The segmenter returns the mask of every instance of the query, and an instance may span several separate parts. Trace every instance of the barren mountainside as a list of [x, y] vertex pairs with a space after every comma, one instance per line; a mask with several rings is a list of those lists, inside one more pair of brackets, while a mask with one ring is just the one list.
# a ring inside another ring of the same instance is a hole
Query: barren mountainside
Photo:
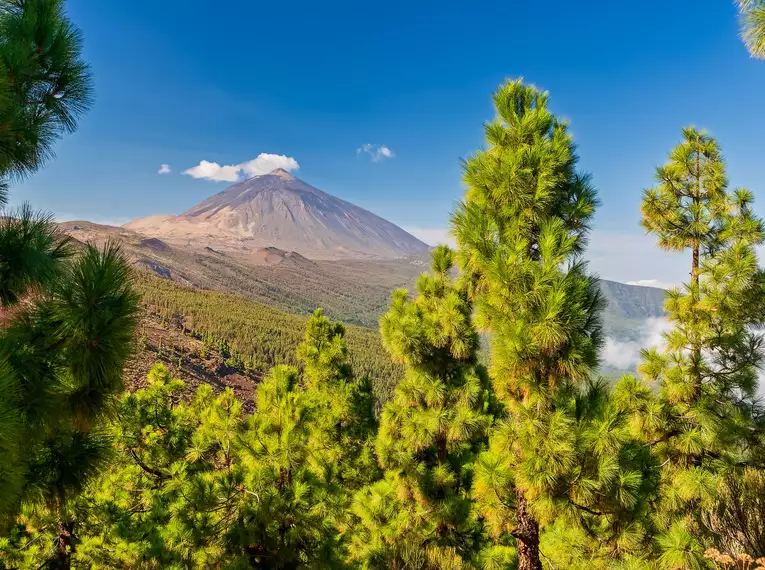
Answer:
[[269, 174], [255, 177], [235, 184], [205, 200], [177, 216], [153, 216], [132, 221], [124, 227], [142, 234], [187, 246], [210, 247], [242, 252], [272, 247], [287, 251], [294, 251], [313, 259], [372, 258], [395, 258], [427, 250], [427, 245], [397, 226], [364, 209], [328, 194], [298, 179], [282, 169], [277, 169]]

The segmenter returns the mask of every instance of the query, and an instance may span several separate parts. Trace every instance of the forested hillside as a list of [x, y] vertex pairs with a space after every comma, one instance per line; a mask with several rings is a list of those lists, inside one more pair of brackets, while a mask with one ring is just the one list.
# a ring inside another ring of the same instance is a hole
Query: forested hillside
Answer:
[[[229, 293], [194, 290], [138, 270], [135, 274], [136, 289], [141, 293], [144, 305], [148, 311], [158, 316], [167, 327], [178, 328], [207, 342], [209, 347], [218, 351], [231, 367], [247, 370], [259, 375], [264, 374], [277, 364], [297, 365], [296, 350], [303, 337], [308, 317], [291, 314]], [[401, 366], [394, 364], [383, 347], [377, 330], [347, 324], [346, 337], [348, 344], [349, 362], [357, 374], [370, 377], [376, 395], [380, 402], [386, 401], [403, 373]]]
[[[142, 296], [142, 303], [150, 318], [143, 323], [141, 337], [152, 336], [151, 347], [140, 343], [139, 359], [142, 365], [131, 368], [131, 385], [140, 385], [151, 366], [152, 358], [163, 361], [175, 371], [180, 358], [182, 374], [198, 378], [192, 385], [204, 382], [224, 386], [230, 383], [227, 379], [232, 373], [236, 388], [252, 394], [255, 382], [277, 363], [296, 364], [295, 351], [301, 340], [308, 317], [291, 313], [229, 293], [196, 289], [158, 277], [151, 272], [138, 269], [135, 273], [135, 283]], [[389, 399], [396, 384], [402, 377], [404, 368], [392, 362], [382, 345], [378, 329], [346, 324], [350, 364], [360, 373], [370, 377], [379, 406]], [[662, 315], [656, 308], [663, 300], [664, 290], [626, 286], [615, 282], [599, 281], [607, 300], [622, 298], [623, 303], [632, 305], [634, 319], [626, 318], [609, 304], [605, 312], [611, 313], [609, 324], [613, 327], [622, 327], [621, 336], [625, 339], [637, 334], [636, 323], [649, 316]], [[488, 340], [484, 335], [480, 355], [481, 361], [488, 362]], [[607, 376], [612, 378], [620, 376], [620, 371], [606, 367]], [[426, 268], [416, 266], [421, 273]], [[645, 294], [642, 299], [636, 292]]]
[[[227, 362], [232, 370], [245, 370], [260, 376], [277, 363], [295, 363], [295, 350], [301, 339], [307, 317], [284, 311], [269, 304], [255, 302], [234, 294], [193, 288], [155, 276], [152, 272], [139, 269], [135, 273], [137, 287], [141, 292], [145, 308], [158, 319], [153, 322], [165, 331], [179, 331], [200, 340], [205, 339], [208, 350], [218, 350], [222, 340], [227, 348], [221, 355], [221, 362]], [[609, 314], [607, 332], [614, 330], [623, 338], [630, 338], [638, 333], [637, 323], [650, 316], [662, 316], [663, 312], [656, 309], [663, 303], [665, 292], [658, 289], [629, 286], [607, 281], [599, 281], [609, 303], [605, 312]], [[350, 359], [355, 369], [371, 377], [379, 402], [386, 401], [403, 372], [398, 365], [393, 364], [383, 348], [376, 328], [346, 325]], [[632, 310], [633, 319], [623, 316], [620, 310], [612, 309], [618, 298]], [[173, 363], [180, 355], [180, 351], [165, 355], [167, 363]], [[487, 340], [483, 337], [484, 348], [480, 353], [483, 360], [488, 361]], [[612, 367], [607, 367], [609, 378], [620, 373]], [[207, 378], [221, 377], [222, 372], [211, 371]], [[145, 364], [139, 370], [144, 376], [149, 367]], [[167, 341], [166, 351], [172, 345], [172, 341]], [[416, 266], [421, 273], [426, 268]]]

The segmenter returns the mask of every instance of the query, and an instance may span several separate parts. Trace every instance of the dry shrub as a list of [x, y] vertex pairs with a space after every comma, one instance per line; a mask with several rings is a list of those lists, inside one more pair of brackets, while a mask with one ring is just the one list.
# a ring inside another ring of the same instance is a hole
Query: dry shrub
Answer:
[[716, 549], [710, 548], [705, 551], [705, 558], [710, 559], [718, 570], [765, 570], [765, 558], [761, 558], [755, 559], [747, 554], [737, 555], [724, 554]]

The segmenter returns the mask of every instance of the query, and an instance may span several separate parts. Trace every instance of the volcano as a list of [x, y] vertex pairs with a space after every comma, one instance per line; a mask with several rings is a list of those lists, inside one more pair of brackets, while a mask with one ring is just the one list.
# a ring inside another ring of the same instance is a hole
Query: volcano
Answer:
[[294, 251], [312, 259], [397, 258], [428, 250], [427, 245], [396, 225], [362, 208], [315, 188], [281, 168], [269, 173], [236, 183], [176, 216], [152, 216], [131, 221], [123, 226], [146, 236], [186, 246], [211, 247], [224, 250], [244, 252], [270, 247], [286, 251]]

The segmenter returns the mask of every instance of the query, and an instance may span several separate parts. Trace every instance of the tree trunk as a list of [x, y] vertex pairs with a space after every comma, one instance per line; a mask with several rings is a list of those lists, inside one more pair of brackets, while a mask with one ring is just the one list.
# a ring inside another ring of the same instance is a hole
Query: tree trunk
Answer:
[[[698, 243], [693, 246], [692, 271], [691, 275], [694, 292], [697, 302], [701, 296], [700, 289], [699, 249]], [[694, 342], [692, 348], [692, 360], [695, 388], [698, 393], [701, 383], [699, 376], [699, 367], [701, 359], [701, 351], [697, 342]]]
[[522, 491], [516, 489], [516, 499], [517, 503], [516, 514], [517, 526], [516, 531], [512, 534], [518, 539], [518, 570], [542, 570], [539, 548], [539, 524], [528, 511], [528, 505]]
[[[696, 154], [696, 193], [692, 197], [694, 208], [694, 223], [698, 225], [700, 216], [700, 204], [703, 192], [702, 187], [701, 156], [701, 151], [700, 138], [697, 134], [696, 145], [697, 143]], [[692, 245], [693, 256], [691, 277], [693, 285], [698, 287], [699, 283], [699, 253], [701, 242], [701, 237], [697, 234]]]
[[[692, 271], [691, 276], [695, 294], [697, 302], [701, 296], [700, 289], [699, 250], [699, 245], [694, 245], [693, 250]], [[701, 350], [697, 342], [694, 342], [692, 348], [692, 360], [695, 388], [696, 393], [701, 390], [701, 382], [699, 370], [701, 359]]]
[[700, 271], [699, 264], [699, 249], [698, 245], [694, 245], [692, 252], [692, 269], [691, 276], [692, 282], [695, 287], [699, 286]]
[[[693, 290], [693, 294], [697, 303], [700, 299], [700, 253], [701, 239], [697, 235], [692, 247], [692, 264], [691, 279]], [[696, 165], [696, 192], [692, 199], [695, 207], [694, 222], [698, 225], [699, 219], [700, 204], [702, 197], [702, 186], [701, 155], [700, 138], [697, 134]], [[691, 356], [692, 364], [692, 376], [694, 397], [699, 397], [701, 390], [701, 380], [699, 371], [701, 360], [701, 349], [697, 342], [692, 343], [692, 352]]]
[[53, 567], [59, 570], [69, 570], [71, 567], [71, 554], [72, 548], [71, 543], [74, 524], [72, 521], [64, 522], [59, 517], [58, 526], [58, 546], [56, 558]]

